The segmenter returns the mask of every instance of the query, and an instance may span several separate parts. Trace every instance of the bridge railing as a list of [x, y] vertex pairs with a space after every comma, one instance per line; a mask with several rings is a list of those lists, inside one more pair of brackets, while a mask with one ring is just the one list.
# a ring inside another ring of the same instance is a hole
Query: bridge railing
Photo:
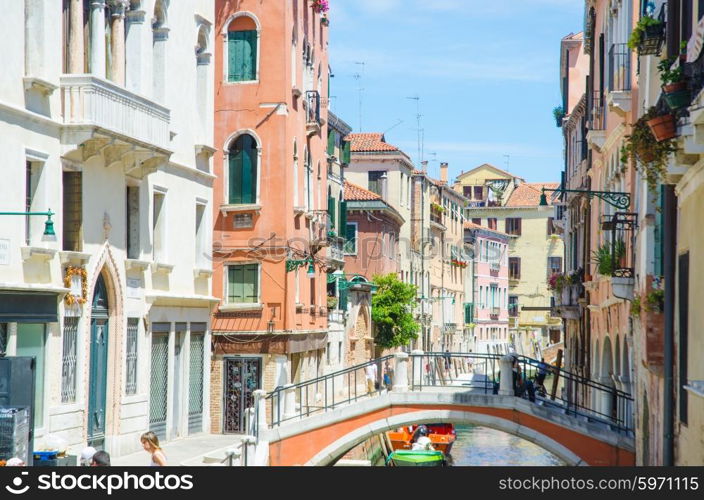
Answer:
[[[374, 396], [383, 391], [389, 389], [384, 383], [384, 372], [392, 368], [394, 355], [389, 355], [299, 383], [278, 387], [264, 397], [269, 413], [269, 425], [274, 428], [288, 421], [299, 419], [318, 413], [330, 411], [341, 405], [347, 404], [367, 396]], [[254, 423], [258, 424], [263, 421], [260, 414], [260, 406], [255, 406]], [[255, 435], [258, 435], [258, 428], [254, 428]]]
[[[605, 422], [620, 432], [634, 431], [629, 415], [633, 407], [633, 398], [628, 394], [616, 388], [575, 374], [558, 367], [547, 365], [547, 371], [542, 390], [537, 385], [537, 375], [540, 369], [540, 361], [522, 355], [511, 354], [517, 359], [520, 371], [531, 384], [519, 384], [522, 397], [530, 398], [532, 393], [543, 406], [559, 409], [567, 414]], [[494, 354], [468, 353], [431, 352], [411, 355], [410, 372], [411, 390], [423, 390], [423, 387], [441, 387], [445, 386], [466, 387], [484, 392], [497, 394], [500, 382], [500, 361], [505, 355]], [[468, 377], [466, 367], [470, 367], [473, 376]], [[464, 376], [462, 370], [465, 366]]]

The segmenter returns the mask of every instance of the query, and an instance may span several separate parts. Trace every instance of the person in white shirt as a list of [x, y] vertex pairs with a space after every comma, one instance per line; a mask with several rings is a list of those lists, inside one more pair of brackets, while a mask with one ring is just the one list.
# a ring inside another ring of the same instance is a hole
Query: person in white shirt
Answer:
[[425, 425], [420, 425], [416, 431], [414, 435], [413, 441], [411, 449], [414, 450], [435, 450], [430, 439], [428, 436], [429, 432]]
[[[373, 393], [376, 389], [375, 385], [377, 381], [377, 367], [375, 363], [370, 363], [372, 364], [367, 365], [365, 369], [365, 375], [367, 386], [368, 393]], [[370, 362], [374, 360], [370, 359]]]

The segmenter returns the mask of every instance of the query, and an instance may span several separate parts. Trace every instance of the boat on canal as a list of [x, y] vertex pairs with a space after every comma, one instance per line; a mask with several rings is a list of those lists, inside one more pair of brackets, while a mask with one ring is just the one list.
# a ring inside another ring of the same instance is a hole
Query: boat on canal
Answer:
[[[453, 424], [423, 424], [428, 428], [429, 432], [428, 436], [434, 449], [441, 452], [446, 455], [450, 454], [452, 446], [456, 438], [456, 434]], [[412, 448], [414, 434], [418, 427], [403, 427], [394, 431], [388, 431], [387, 436], [393, 450], [411, 450]]]
[[394, 450], [389, 456], [386, 462], [387, 465], [400, 466], [435, 467], [444, 466], [446, 461], [444, 453], [436, 450]]

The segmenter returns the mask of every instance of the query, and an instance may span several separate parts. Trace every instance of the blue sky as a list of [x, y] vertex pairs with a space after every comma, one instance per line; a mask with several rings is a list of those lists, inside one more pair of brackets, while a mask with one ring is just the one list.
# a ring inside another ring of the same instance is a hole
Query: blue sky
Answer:
[[509, 170], [531, 182], [558, 181], [562, 167], [562, 138], [552, 116], [552, 109], [561, 103], [559, 77], [559, 50], [561, 38], [570, 33], [582, 31], [584, 0], [330, 0], [330, 62], [334, 76], [331, 80], [331, 105], [334, 112], [352, 126], [355, 132], [359, 131], [359, 88], [362, 88], [362, 132], [386, 132], [387, 141], [400, 147], [414, 159], [418, 160], [416, 102], [406, 97], [419, 96], [425, 157], [431, 174], [437, 176], [441, 160], [450, 163], [450, 178], [485, 162], [504, 168], [509, 154]]

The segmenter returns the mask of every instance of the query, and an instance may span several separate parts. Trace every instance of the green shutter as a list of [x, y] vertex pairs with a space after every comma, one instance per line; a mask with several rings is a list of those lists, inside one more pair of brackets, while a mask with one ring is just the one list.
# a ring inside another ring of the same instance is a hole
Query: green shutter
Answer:
[[240, 150], [235, 150], [230, 153], [229, 160], [229, 204], [239, 204], [243, 203], [242, 198], [242, 161], [243, 152]]
[[346, 238], [347, 220], [347, 210], [346, 201], [340, 200], [339, 228], [339, 232], [338, 236], [342, 238]]
[[244, 266], [244, 302], [252, 303], [256, 303], [258, 300], [258, 265], [256, 264]]
[[349, 223], [346, 226], [346, 237], [345, 252], [349, 254], [357, 254], [357, 225]]
[[256, 150], [253, 150], [247, 143], [251, 141], [242, 141], [245, 143], [242, 152], [241, 150], [242, 161], [241, 166], [242, 170], [241, 173], [242, 180], [241, 189], [241, 195], [242, 203], [247, 204], [255, 203], [256, 198], [253, 188], [255, 184], [255, 169], [253, 168], [256, 160], [252, 158], [252, 157]]
[[328, 197], [328, 215], [330, 223], [330, 229], [334, 229], [335, 227], [335, 205], [336, 205], [334, 197]]
[[229, 266], [228, 293], [228, 302], [235, 303], [239, 303], [244, 302], [244, 266]]
[[348, 164], [350, 163], [351, 155], [351, 144], [349, 141], [345, 141], [342, 150], [342, 164]]
[[660, 186], [659, 200], [654, 231], [654, 275], [659, 276], [663, 276], [663, 258], [664, 240], [663, 236], [664, 228], [663, 223], [664, 191], [663, 186]]
[[334, 155], [335, 151], [335, 132], [331, 129], [328, 134], [327, 154], [331, 156]]
[[232, 31], [228, 33], [228, 58], [229, 62], [228, 71], [228, 81], [247, 81], [256, 79], [257, 36], [256, 29], [249, 31]]

